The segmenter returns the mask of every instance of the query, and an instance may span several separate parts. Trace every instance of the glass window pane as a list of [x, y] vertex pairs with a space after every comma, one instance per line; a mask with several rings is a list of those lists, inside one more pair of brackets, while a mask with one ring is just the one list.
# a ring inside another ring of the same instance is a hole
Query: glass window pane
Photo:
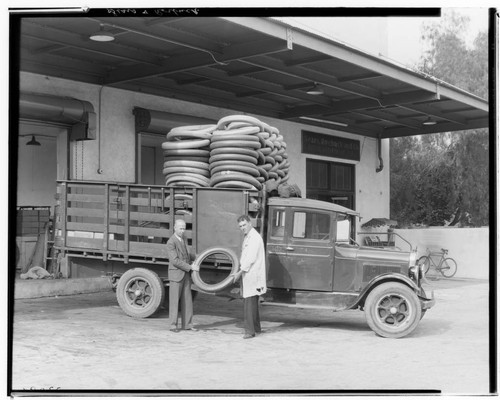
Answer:
[[274, 210], [273, 212], [271, 228], [271, 236], [276, 237], [282, 237], [284, 236], [285, 226], [285, 211], [283, 210]]
[[310, 212], [294, 212], [293, 237], [296, 238], [301, 238], [321, 240], [329, 240], [330, 236], [330, 216], [324, 213]]

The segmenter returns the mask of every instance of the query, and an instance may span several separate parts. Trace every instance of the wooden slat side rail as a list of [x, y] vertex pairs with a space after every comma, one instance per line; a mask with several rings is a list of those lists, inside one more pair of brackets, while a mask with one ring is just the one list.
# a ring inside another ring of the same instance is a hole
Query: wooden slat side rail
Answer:
[[86, 249], [91, 249], [100, 250], [102, 245], [102, 239], [87, 238], [77, 237], [67, 237], [66, 240], [66, 246], [68, 247], [72, 247]]
[[66, 209], [67, 211], [67, 216], [70, 217], [90, 218], [92, 217], [103, 218], [104, 214], [104, 209], [97, 209], [82, 207], [77, 207], [71, 206]]
[[75, 231], [94, 232], [98, 232], [104, 234], [105, 230], [104, 229], [104, 224], [89, 223], [81, 222], [67, 222], [67, 231]]
[[67, 200], [70, 201], [87, 202], [94, 203], [98, 203], [98, 205], [104, 205], [104, 196], [102, 195], [91, 194], [79, 193], [71, 193], [67, 195]]
[[[130, 227], [130, 234], [138, 236], [152, 236], [156, 237], [167, 238], [171, 237], [172, 233], [168, 229], [162, 228], [155, 229], [153, 228], [134, 227]], [[116, 234], [125, 235], [125, 227], [118, 225], [109, 225], [109, 234]], [[192, 230], [186, 230], [185, 233], [186, 238], [192, 239], [193, 235]]]

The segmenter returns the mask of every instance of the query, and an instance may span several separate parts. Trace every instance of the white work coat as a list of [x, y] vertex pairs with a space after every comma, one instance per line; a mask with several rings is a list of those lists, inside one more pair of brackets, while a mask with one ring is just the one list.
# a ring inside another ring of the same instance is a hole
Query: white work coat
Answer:
[[240, 261], [240, 268], [243, 272], [242, 277], [242, 296], [245, 298], [257, 295], [262, 295], [267, 291], [266, 280], [266, 268], [264, 244], [261, 236], [253, 227], [244, 238], [242, 246], [242, 251]]

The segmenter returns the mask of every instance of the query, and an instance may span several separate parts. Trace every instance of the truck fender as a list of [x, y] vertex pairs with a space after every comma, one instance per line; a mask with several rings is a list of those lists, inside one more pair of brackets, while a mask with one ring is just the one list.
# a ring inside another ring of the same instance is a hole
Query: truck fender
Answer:
[[372, 279], [361, 292], [357, 300], [350, 308], [355, 309], [363, 306], [366, 298], [371, 291], [377, 286], [383, 283], [392, 281], [402, 283], [414, 290], [417, 295], [421, 294], [420, 293], [420, 289], [410, 278], [398, 273], [386, 273], [378, 276]]

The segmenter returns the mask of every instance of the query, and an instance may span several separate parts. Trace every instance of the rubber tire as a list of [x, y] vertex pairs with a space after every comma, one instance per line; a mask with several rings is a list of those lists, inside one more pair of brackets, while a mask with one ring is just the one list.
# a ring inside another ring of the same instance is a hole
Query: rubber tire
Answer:
[[197, 174], [183, 173], [179, 173], [181, 174], [176, 174], [170, 175], [165, 179], [166, 183], [166, 186], [170, 186], [173, 183], [177, 183], [177, 185], [180, 185], [188, 183], [198, 185], [202, 187], [207, 187], [211, 185], [209, 179]]
[[163, 168], [180, 167], [186, 167], [203, 169], [208, 171], [209, 167], [209, 163], [199, 162], [181, 160], [177, 160], [175, 161], [168, 161], [164, 162], [163, 167]]
[[272, 149], [268, 147], [261, 147], [263, 148], [259, 149], [259, 152], [263, 154], [264, 156], [268, 156], [270, 153], [271, 155]]
[[194, 266], [200, 267], [204, 259], [211, 255], [219, 253], [226, 254], [232, 262], [232, 266], [231, 271], [227, 278], [220, 282], [216, 284], [208, 284], [202, 281], [200, 275], [199, 271], [192, 271], [191, 276], [194, 284], [201, 289], [205, 291], [210, 293], [219, 291], [229, 286], [233, 283], [233, 279], [230, 275], [237, 272], [239, 268], [239, 260], [236, 254], [232, 250], [221, 247], [210, 247], [199, 254], [196, 258], [193, 263]]
[[446, 258], [441, 265], [442, 268], [445, 263], [446, 263], [450, 266], [450, 270], [448, 270], [440, 269], [440, 272], [444, 277], [449, 278], [453, 277], [456, 274], [457, 270], [457, 264], [455, 260], [451, 258]]
[[238, 172], [245, 173], [251, 175], [255, 177], [259, 177], [260, 175], [259, 171], [255, 167], [251, 168], [244, 166], [235, 164], [231, 166], [218, 166], [211, 169], [211, 174], [212, 176], [219, 172], [225, 171]]
[[[364, 309], [367, 322], [371, 329], [378, 335], [387, 338], [400, 338], [408, 335], [416, 329], [421, 318], [421, 309], [418, 297], [413, 290], [404, 284], [399, 282], [387, 282], [375, 287], [368, 295], [366, 299]], [[377, 312], [377, 310], [382, 301], [389, 295], [393, 295], [401, 299], [406, 305], [406, 309], [409, 315], [403, 318], [401, 326], [393, 327], [389, 323], [385, 323]]]
[[240, 181], [230, 180], [232, 181], [226, 181], [217, 183], [212, 187], [217, 188], [230, 188], [235, 189], [233, 188], [252, 190], [258, 191], [260, 189], [258, 189], [254, 186], [248, 183]]
[[233, 172], [229, 173], [218, 173], [212, 175], [210, 181], [210, 185], [213, 186], [220, 182], [233, 180], [245, 182], [255, 187], [260, 190], [262, 188], [262, 184], [253, 177], [249, 175], [243, 173]]
[[261, 176], [266, 180], [270, 179], [269, 178], [268, 172], [265, 169], [258, 165], [257, 168], [260, 174], [260, 176]]
[[257, 149], [261, 148], [261, 145], [259, 141], [255, 142], [253, 141], [231, 140], [221, 140], [219, 141], [212, 141], [210, 144], [210, 149], [212, 150], [218, 148], [235, 147], [250, 148]]
[[253, 157], [256, 159], [259, 157], [257, 151], [252, 149], [239, 147], [226, 147], [222, 148], [217, 148], [210, 151], [210, 156], [213, 156], [221, 154], [232, 155], [237, 154], [241, 155], [245, 155]]
[[220, 130], [224, 130], [226, 126], [233, 122], [242, 122], [251, 124], [260, 128], [260, 130], [264, 131], [264, 124], [258, 119], [254, 117], [246, 115], [231, 115], [222, 118], [218, 121], [217, 125], [217, 129]]
[[173, 161], [183, 161], [198, 162], [207, 163], [208, 165], [209, 156], [204, 157], [192, 156], [164, 156], [164, 162]]
[[230, 134], [226, 134], [222, 135], [217, 135], [212, 137], [211, 139], [211, 143], [222, 141], [230, 140], [234, 140], [243, 142], [259, 142], [259, 140], [258, 136], [252, 135]]
[[213, 132], [213, 136], [221, 136], [230, 134], [247, 135], [254, 135], [259, 132], [260, 132], [260, 128], [252, 125], [248, 125], [250, 126], [234, 128], [229, 128], [220, 130], [216, 130]]
[[226, 160], [224, 161], [216, 161], [210, 164], [209, 169], [212, 170], [217, 167], [223, 166], [226, 168], [228, 168], [236, 165], [245, 167], [258, 169], [258, 166], [252, 163], [243, 161]]
[[163, 142], [161, 146], [163, 150], [168, 150], [191, 149], [196, 149], [207, 146], [211, 143], [209, 139], [196, 139], [192, 140], [175, 141], [169, 142]]
[[172, 156], [188, 156], [203, 157], [207, 157], [207, 159], [210, 155], [210, 150], [206, 149], [173, 149], [169, 150], [163, 150], [163, 154], [165, 157]]
[[241, 154], [216, 154], [218, 155], [211, 156], [209, 160], [210, 164], [214, 162], [227, 160], [236, 161], [244, 161], [252, 163], [256, 165], [257, 165], [257, 158], [254, 158], [254, 157]]
[[[119, 305], [126, 315], [135, 318], [146, 318], [155, 314], [163, 304], [165, 296], [165, 289], [162, 281], [156, 273], [148, 269], [142, 268], [135, 268], [127, 270], [120, 278], [116, 290], [116, 295]], [[149, 300], [143, 305], [134, 305], [130, 303], [138, 300], [133, 298], [135, 295], [130, 286], [132, 283], [142, 281], [146, 283], [146, 288], [151, 288], [151, 295]]]
[[212, 133], [216, 128], [216, 124], [210, 125], [201, 125], [183, 126], [171, 129], [166, 136], [168, 141], [181, 138], [186, 138], [207, 139], [211, 139]]
[[428, 256], [421, 256], [417, 261], [417, 265], [421, 265], [424, 264], [424, 271], [423, 269], [424, 275], [429, 271], [430, 267], [430, 260]]
[[195, 168], [187, 167], [170, 167], [162, 169], [162, 172], [165, 176], [178, 173], [191, 173], [196, 174], [209, 178], [210, 176], [210, 172], [204, 169]]

